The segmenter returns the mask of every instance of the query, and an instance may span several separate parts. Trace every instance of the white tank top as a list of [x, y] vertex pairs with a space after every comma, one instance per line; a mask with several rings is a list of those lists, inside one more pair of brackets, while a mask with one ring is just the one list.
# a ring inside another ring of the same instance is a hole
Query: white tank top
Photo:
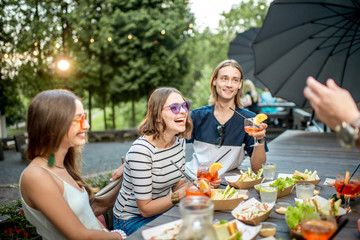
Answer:
[[[79, 191], [79, 190], [63, 180], [52, 171], [45, 167], [40, 165], [35, 165], [45, 169], [54, 175], [64, 183], [64, 191], [63, 196], [66, 201], [72, 210], [77, 216], [81, 222], [87, 229], [93, 229], [102, 230], [90, 206], [89, 202], [89, 198], [88, 194], [83, 187], [83, 191]], [[31, 224], [35, 226], [38, 233], [43, 239], [66, 239], [48, 219], [38, 210], [34, 209], [27, 205], [22, 196], [20, 189], [20, 194], [24, 212], [27, 219]], [[21, 183], [22, 174], [20, 180]]]

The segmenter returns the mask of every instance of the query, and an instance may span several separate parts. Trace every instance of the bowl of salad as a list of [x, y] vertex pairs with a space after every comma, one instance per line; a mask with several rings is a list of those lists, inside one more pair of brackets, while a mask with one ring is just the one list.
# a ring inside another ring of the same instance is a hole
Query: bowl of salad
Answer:
[[[263, 185], [275, 186], [278, 188], [277, 197], [278, 198], [283, 197], [288, 195], [292, 192], [294, 188], [296, 183], [293, 179], [288, 177], [284, 178], [280, 178], [282, 177], [278, 178], [274, 181], [263, 183]], [[255, 186], [255, 190], [256, 190], [258, 194], [260, 194], [259, 190], [260, 186], [260, 184], [256, 185]]]
[[263, 169], [261, 169], [256, 173], [255, 173], [250, 169], [252, 168], [248, 168], [248, 170], [244, 172], [243, 170], [240, 170], [240, 175], [230, 176], [226, 176], [225, 179], [230, 186], [235, 188], [238, 189], [248, 189], [253, 187], [258, 184], [260, 184], [263, 180], [264, 179], [262, 175]]

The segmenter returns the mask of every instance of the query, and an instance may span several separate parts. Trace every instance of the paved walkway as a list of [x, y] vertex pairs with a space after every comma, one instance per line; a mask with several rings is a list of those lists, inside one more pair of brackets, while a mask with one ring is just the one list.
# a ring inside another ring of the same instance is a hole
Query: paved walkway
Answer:
[[[101, 143], [88, 143], [84, 146], [83, 155], [84, 160], [82, 169], [85, 176], [96, 173], [107, 171], [111, 171], [117, 168], [121, 163], [121, 157], [125, 156], [132, 143], [133, 142], [127, 142], [123, 143], [117, 142], [103, 142]], [[19, 197], [17, 188], [8, 187], [9, 185], [18, 184], [19, 179], [21, 172], [27, 167], [27, 162], [21, 160], [21, 154], [17, 152], [14, 150], [4, 150], [4, 156], [5, 160], [0, 161], [0, 202], [8, 200], [18, 199]], [[193, 151], [192, 144], [187, 144], [186, 159], [190, 161]]]

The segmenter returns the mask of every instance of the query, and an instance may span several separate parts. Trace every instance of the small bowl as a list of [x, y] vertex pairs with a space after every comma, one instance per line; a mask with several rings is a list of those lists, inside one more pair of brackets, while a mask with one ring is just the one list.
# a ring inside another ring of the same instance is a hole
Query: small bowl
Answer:
[[284, 215], [288, 207], [291, 206], [289, 203], [285, 202], [277, 202], [275, 205], [275, 212], [279, 214]]
[[275, 223], [269, 222], [262, 222], [260, 223], [261, 227], [260, 232], [259, 231], [260, 236], [264, 237], [268, 237], [275, 236], [276, 232], [277, 226]]
[[317, 186], [315, 186], [314, 191], [314, 196], [319, 195], [321, 188]]

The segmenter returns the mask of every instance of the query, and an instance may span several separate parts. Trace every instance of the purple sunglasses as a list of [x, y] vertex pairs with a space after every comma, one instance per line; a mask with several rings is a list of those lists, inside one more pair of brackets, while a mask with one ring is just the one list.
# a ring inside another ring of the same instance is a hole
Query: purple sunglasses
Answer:
[[170, 108], [170, 109], [174, 114], [178, 114], [180, 112], [181, 108], [181, 107], [187, 112], [189, 112], [191, 104], [191, 102], [189, 101], [184, 101], [184, 102], [180, 104], [181, 103], [174, 103], [167, 106], [165, 106], [164, 105], [163, 110], [166, 108]]

